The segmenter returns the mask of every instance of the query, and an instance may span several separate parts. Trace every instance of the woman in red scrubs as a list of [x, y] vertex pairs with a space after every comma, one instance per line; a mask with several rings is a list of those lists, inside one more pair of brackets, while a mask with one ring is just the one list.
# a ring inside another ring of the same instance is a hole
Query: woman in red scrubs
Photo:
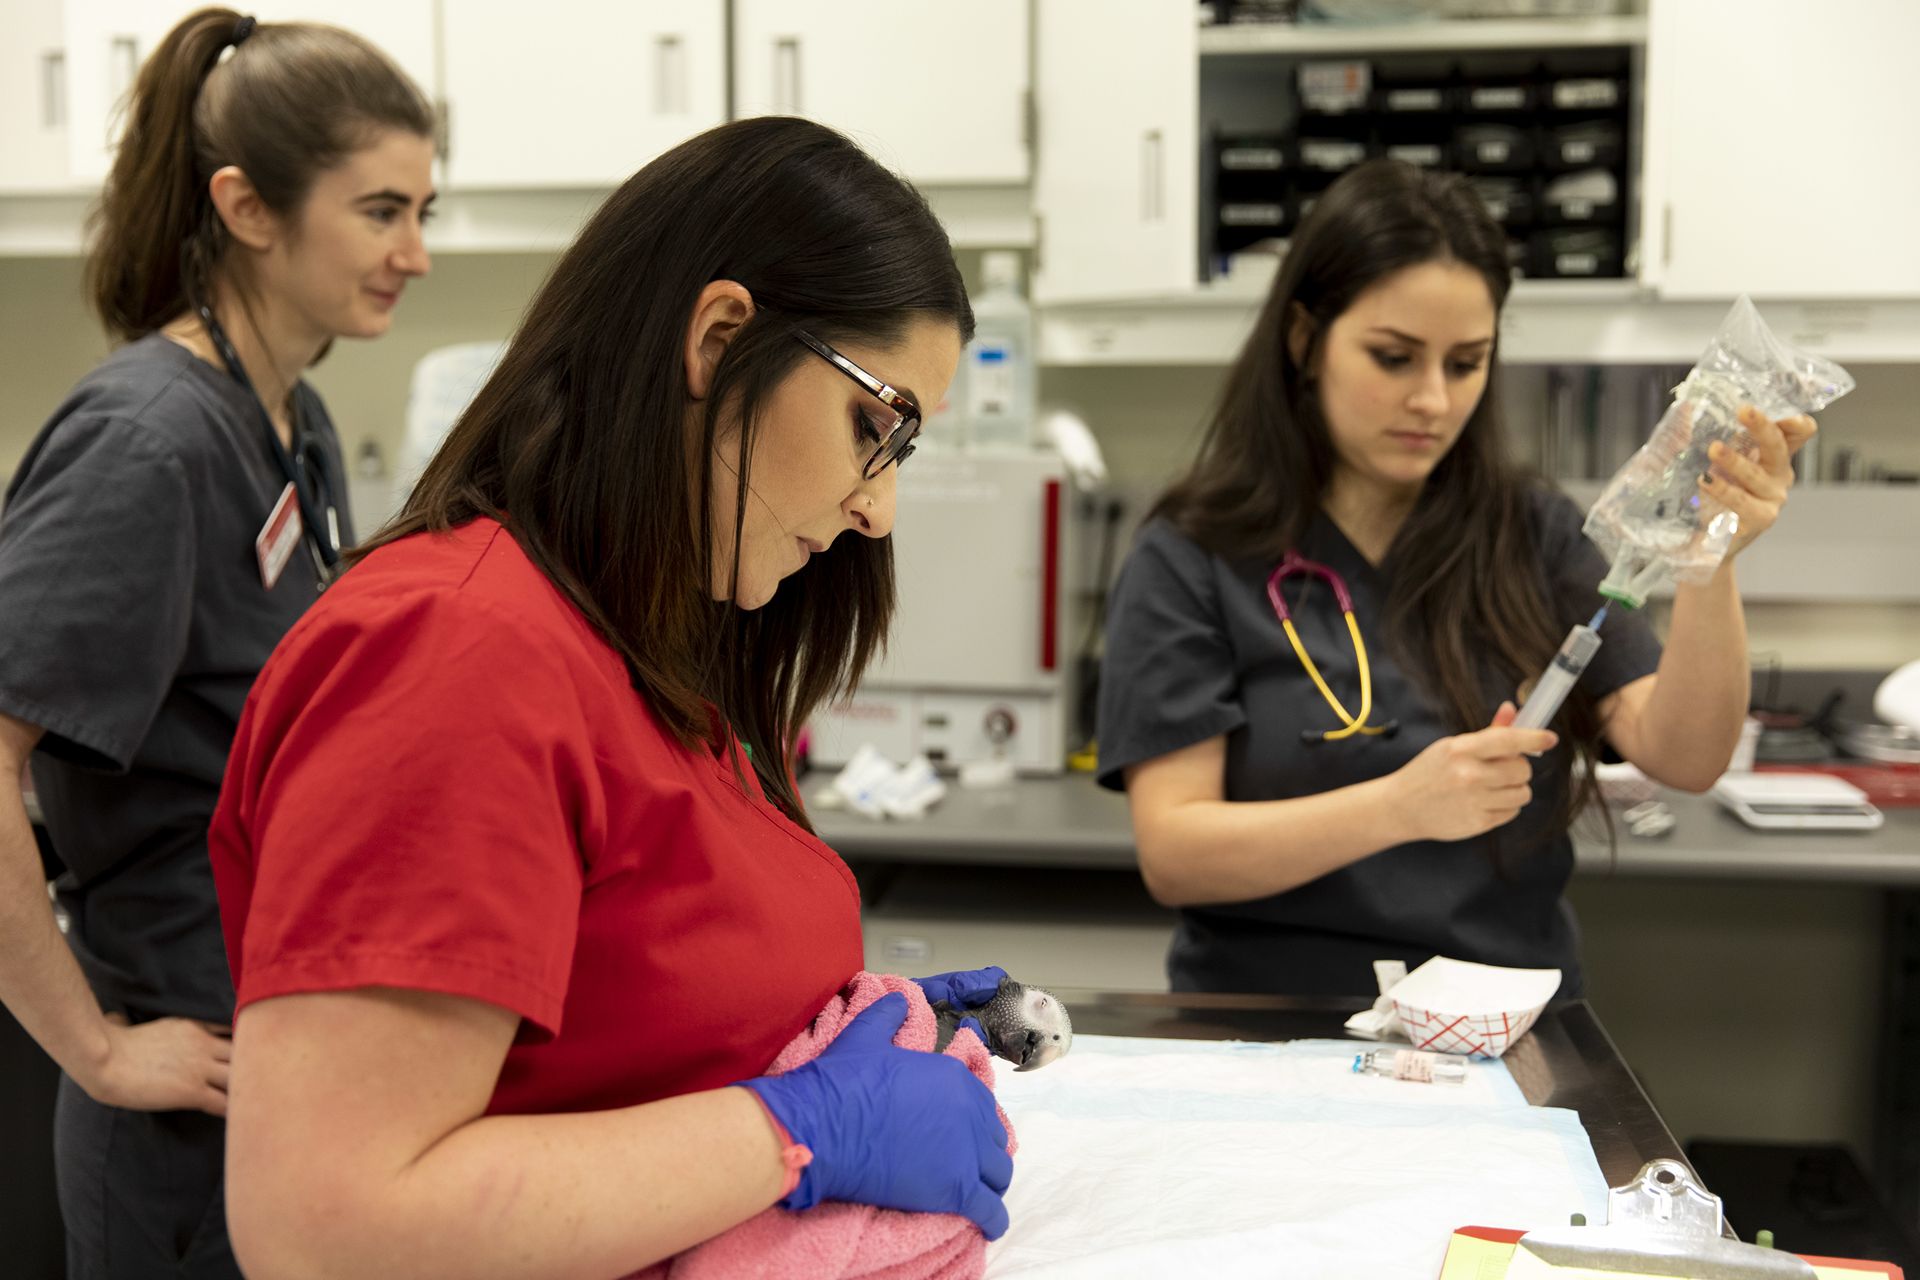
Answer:
[[846, 866], [812, 835], [787, 763], [795, 728], [823, 698], [853, 683], [883, 637], [891, 610], [895, 468], [950, 381], [973, 318], [943, 230], [918, 194], [836, 133], [798, 119], [754, 119], [715, 129], [654, 160], [609, 198], [551, 274], [497, 370], [430, 465], [402, 514], [289, 635], [257, 681], [235, 744], [211, 845], [238, 1002], [230, 1092], [229, 1213], [236, 1250], [249, 1274], [356, 1275], [479, 1276], [619, 1276], [698, 1243], [769, 1207], [835, 1199], [967, 1215], [997, 1236], [1011, 1167], [989, 1093], [956, 1060], [892, 1047], [905, 1002], [883, 1000], [812, 1065], [773, 1080], [755, 1077], [863, 963], [856, 886]]

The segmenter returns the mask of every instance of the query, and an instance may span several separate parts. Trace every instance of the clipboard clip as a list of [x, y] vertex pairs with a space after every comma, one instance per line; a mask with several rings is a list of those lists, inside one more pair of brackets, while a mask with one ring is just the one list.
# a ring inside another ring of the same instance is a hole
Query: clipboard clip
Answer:
[[1574, 1226], [1529, 1232], [1520, 1238], [1506, 1274], [1508, 1280], [1548, 1280], [1553, 1276], [1605, 1274], [1670, 1277], [1680, 1280], [1816, 1280], [1817, 1273], [1807, 1261], [1793, 1254], [1724, 1238], [1725, 1222], [1721, 1199], [1704, 1189], [1686, 1164], [1668, 1158], [1648, 1162], [1628, 1184], [1608, 1191], [1608, 1222], [1604, 1227]]

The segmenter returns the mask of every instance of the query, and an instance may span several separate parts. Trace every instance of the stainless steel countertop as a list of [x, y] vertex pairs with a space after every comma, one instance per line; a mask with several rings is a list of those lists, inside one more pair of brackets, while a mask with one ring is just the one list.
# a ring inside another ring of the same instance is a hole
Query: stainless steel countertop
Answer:
[[[1024, 778], [1001, 790], [967, 790], [950, 783], [947, 796], [924, 820], [876, 822], [845, 811], [810, 810], [820, 837], [849, 861], [987, 864], [1020, 867], [1119, 869], [1136, 865], [1125, 797], [1102, 790], [1085, 774], [1046, 779]], [[1577, 866], [1579, 874], [1864, 884], [1892, 887], [1920, 887], [1920, 810], [1887, 810], [1885, 826], [1874, 832], [1762, 832], [1747, 827], [1709, 798], [1668, 793], [1678, 824], [1668, 836], [1644, 841], [1619, 830], [1616, 856], [1599, 834], [1576, 827]], [[803, 779], [802, 793], [810, 798], [829, 777], [816, 771]]]
[[[971, 791], [955, 786], [927, 818], [918, 822], [874, 821], [845, 812], [814, 808], [812, 816], [820, 837], [849, 861], [960, 863], [1057, 868], [1126, 869], [1136, 865], [1126, 798], [1103, 790], [1083, 774], [1058, 778], [1022, 778], [1006, 789]], [[1647, 841], [1618, 832], [1617, 853], [1592, 831], [1576, 828], [1577, 873], [1582, 874], [1920, 887], [1920, 809], [1889, 809], [1884, 827], [1872, 832], [1762, 832], [1747, 827], [1709, 798], [1668, 793], [1678, 823], [1668, 836]], [[810, 795], [826, 778], [817, 772], [803, 780], [803, 793]]]

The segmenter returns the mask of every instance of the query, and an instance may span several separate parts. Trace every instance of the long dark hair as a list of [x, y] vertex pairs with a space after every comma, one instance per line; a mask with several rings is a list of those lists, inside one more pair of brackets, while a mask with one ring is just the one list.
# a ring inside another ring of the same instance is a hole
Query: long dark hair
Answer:
[[312, 23], [257, 23], [225, 61], [220, 57], [241, 31], [242, 14], [222, 7], [193, 12], [170, 31], [142, 66], [127, 104], [125, 130], [91, 223], [92, 242], [87, 269], [87, 292], [110, 337], [131, 341], [155, 330], [192, 307], [209, 301], [214, 276], [225, 268], [226, 231], [209, 195], [209, 180], [223, 166], [239, 166], [268, 208], [285, 217], [294, 217], [318, 174], [338, 163], [385, 127], [431, 137], [434, 113], [419, 88], [374, 45], [348, 31]]
[[[974, 318], [945, 233], [920, 195], [837, 132], [798, 118], [759, 118], [717, 127], [682, 144], [642, 168], [607, 199], [557, 264], [523, 319], [499, 366], [437, 452], [399, 515], [368, 547], [486, 515], [505, 524], [527, 554], [623, 657], [654, 714], [686, 745], [713, 738], [715, 710], [747, 746], [764, 793], [797, 822], [807, 825], [790, 770], [794, 731], [820, 702], [853, 686], [884, 640], [894, 603], [891, 539], [843, 538], [784, 583], [771, 602], [751, 612], [714, 600], [710, 497], [716, 435], [741, 432], [731, 580], [736, 580], [754, 437], [765, 398], [800, 361], [817, 358], [794, 336], [801, 328], [829, 343], [897, 344], [917, 317], [947, 321], [968, 341]], [[690, 401], [681, 353], [699, 292], [714, 280], [736, 281], [750, 292], [756, 309], [718, 359], [697, 440], [682, 431]]]
[[[1163, 495], [1153, 510], [1201, 545], [1224, 556], [1274, 562], [1300, 542], [1322, 505], [1337, 460], [1311, 372], [1330, 326], [1366, 289], [1399, 270], [1439, 260], [1460, 263], [1483, 277], [1497, 313], [1505, 303], [1511, 278], [1505, 235], [1464, 180], [1381, 159], [1360, 166], [1326, 191], [1296, 231], [1255, 327], [1228, 377], [1191, 470]], [[1492, 712], [1478, 674], [1489, 660], [1512, 687], [1540, 673], [1574, 621], [1554, 614], [1537, 554], [1530, 493], [1541, 481], [1510, 464], [1505, 455], [1497, 379], [1492, 376], [1458, 440], [1435, 468], [1388, 552], [1393, 568], [1387, 608], [1388, 640], [1405, 652], [1408, 634], [1421, 634], [1425, 645], [1408, 666], [1460, 733], [1484, 727]], [[1577, 684], [1560, 713], [1558, 725], [1574, 749], [1558, 758], [1596, 761], [1602, 728], [1597, 701]], [[1598, 791], [1590, 766], [1577, 797], [1563, 790], [1557, 830]], [[1289, 336], [1302, 315], [1310, 335], [1297, 360]]]

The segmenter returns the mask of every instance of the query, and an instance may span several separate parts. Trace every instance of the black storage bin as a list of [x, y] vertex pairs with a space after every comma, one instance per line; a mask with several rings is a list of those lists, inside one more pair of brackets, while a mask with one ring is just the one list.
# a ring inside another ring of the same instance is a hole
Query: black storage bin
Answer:
[[1371, 96], [1372, 65], [1362, 60], [1342, 59], [1302, 62], [1296, 72], [1296, 88], [1303, 113], [1325, 116], [1347, 116], [1364, 115]]
[[1488, 209], [1494, 220], [1510, 231], [1523, 230], [1532, 225], [1536, 214], [1536, 203], [1532, 183], [1527, 179], [1515, 177], [1482, 177], [1471, 180], [1471, 185]]
[[1376, 64], [1373, 71], [1372, 109], [1383, 128], [1392, 128], [1395, 121], [1425, 119], [1446, 122], [1458, 109], [1458, 87], [1451, 61], [1428, 58], [1400, 58]]
[[1290, 183], [1292, 165], [1290, 140], [1281, 135], [1236, 135], [1217, 139], [1215, 150], [1215, 189], [1220, 201], [1277, 201], [1283, 199]]
[[1459, 114], [1471, 118], [1491, 116], [1512, 117], [1533, 112], [1539, 104], [1539, 65], [1536, 57], [1486, 53], [1463, 54], [1459, 65], [1461, 86], [1457, 101]]
[[1372, 100], [1375, 113], [1382, 117], [1425, 117], [1446, 118], [1456, 111], [1456, 89], [1440, 82], [1375, 87]]
[[1283, 237], [1290, 225], [1287, 200], [1282, 198], [1267, 202], [1222, 202], [1218, 209], [1215, 242], [1220, 255], [1236, 253], [1262, 241]]
[[1541, 278], [1618, 278], [1622, 272], [1624, 249], [1622, 233], [1616, 228], [1560, 228], [1536, 233], [1529, 240], [1528, 274]]
[[1287, 221], [1290, 229], [1298, 228], [1304, 219], [1310, 212], [1322, 193], [1317, 190], [1306, 191], [1296, 190], [1287, 199]]
[[1548, 168], [1562, 170], [1598, 167], [1616, 169], [1620, 167], [1624, 151], [1623, 131], [1617, 122], [1610, 120], [1594, 120], [1559, 126], [1550, 131], [1546, 139], [1544, 160]]
[[1378, 154], [1423, 169], [1448, 169], [1453, 167], [1451, 134], [1443, 127], [1413, 117], [1384, 120], [1378, 133]]
[[1450, 168], [1450, 145], [1444, 138], [1426, 141], [1404, 141], [1382, 144], [1381, 155], [1417, 168], [1438, 170]]
[[1460, 95], [1460, 111], [1468, 116], [1525, 114], [1534, 110], [1537, 104], [1536, 86], [1522, 79], [1502, 80], [1469, 84]]
[[1537, 148], [1531, 130], [1508, 124], [1474, 124], [1456, 129], [1453, 140], [1456, 161], [1464, 172], [1494, 174], [1523, 173], [1533, 169]]
[[1577, 171], [1542, 183], [1539, 202], [1541, 221], [1560, 224], [1610, 224], [1620, 221], [1623, 213], [1623, 204], [1619, 194], [1624, 188], [1624, 181], [1620, 174], [1603, 171], [1612, 178], [1612, 197], [1608, 198], [1568, 192], [1566, 179], [1578, 179], [1584, 175]]
[[1319, 132], [1308, 134], [1307, 125], [1303, 122], [1303, 130], [1295, 147], [1299, 171], [1322, 181], [1334, 179], [1362, 163], [1369, 157], [1371, 149], [1366, 136], [1343, 131], [1339, 133]]
[[1555, 111], [1606, 112], [1624, 109], [1627, 99], [1627, 84], [1623, 77], [1608, 75], [1563, 75], [1549, 78], [1544, 91], [1542, 106]]

